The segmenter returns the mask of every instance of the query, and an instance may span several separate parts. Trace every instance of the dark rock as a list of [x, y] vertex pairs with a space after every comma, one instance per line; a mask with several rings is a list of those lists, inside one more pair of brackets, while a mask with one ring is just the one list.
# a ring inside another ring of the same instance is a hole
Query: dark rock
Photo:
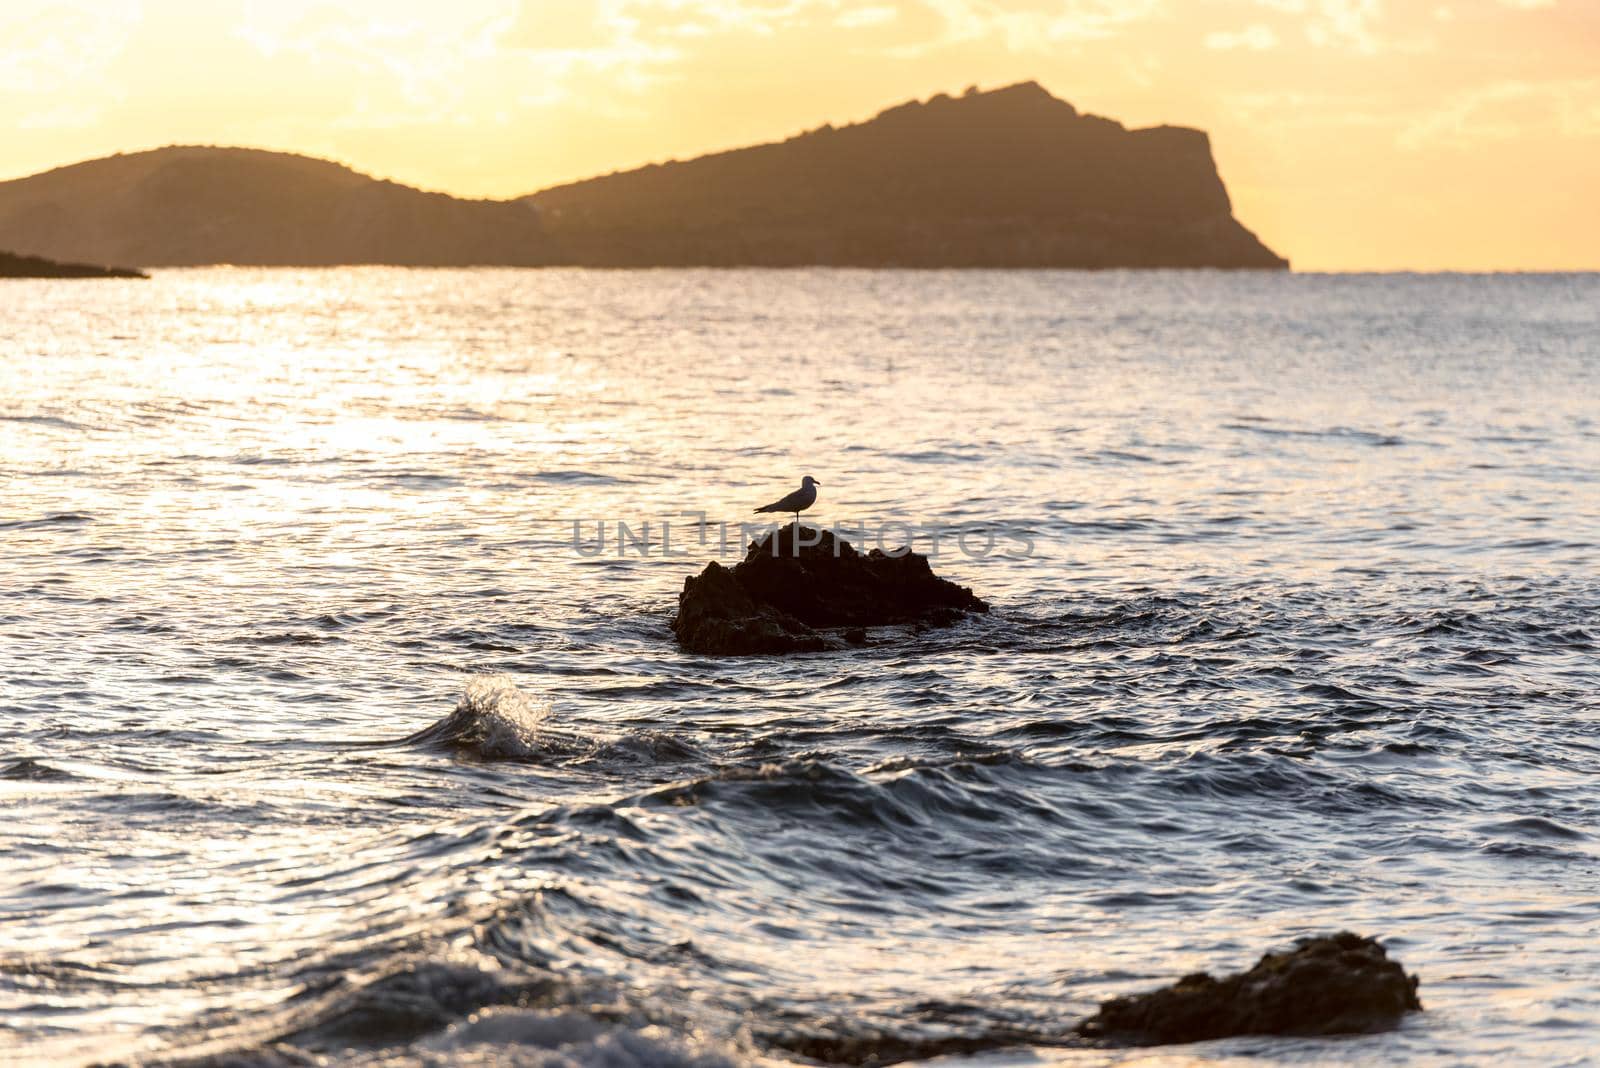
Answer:
[[1407, 976], [1399, 962], [1388, 960], [1384, 950], [1375, 940], [1344, 932], [1298, 940], [1293, 951], [1265, 954], [1251, 970], [1217, 980], [1205, 972], [1187, 976], [1172, 986], [1148, 993], [1117, 998], [1103, 1003], [1097, 1015], [1077, 1025], [1078, 1034], [1129, 1044], [1150, 1045], [1193, 1042], [1246, 1034], [1314, 1035], [1369, 1032], [1393, 1028], [1405, 1012], [1421, 1010], [1416, 976]]
[[813, 630], [779, 609], [755, 601], [738, 582], [734, 572], [712, 561], [698, 577], [687, 578], [679, 602], [679, 612], [671, 623], [681, 645], [688, 651], [733, 655], [750, 655], [818, 651], [835, 647]]
[[817, 651], [867, 643], [866, 627], [927, 624], [949, 626], [969, 612], [987, 612], [989, 606], [966, 588], [935, 576], [925, 556], [909, 552], [894, 556], [877, 550], [864, 554], [830, 532], [790, 525], [750, 544], [745, 559], [730, 570], [712, 561], [700, 575], [686, 579], [672, 627], [682, 648], [692, 653], [738, 655]]
[[0, 251], [0, 278], [149, 278], [143, 272], [129, 268], [109, 267], [77, 263], [63, 263], [35, 256], [26, 256]]

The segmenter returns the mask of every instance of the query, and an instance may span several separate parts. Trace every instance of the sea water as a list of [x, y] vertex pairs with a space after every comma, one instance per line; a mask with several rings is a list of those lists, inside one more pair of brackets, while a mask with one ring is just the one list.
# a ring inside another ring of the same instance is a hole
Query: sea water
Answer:
[[[1600, 277], [1066, 272], [216, 270], [160, 271], [149, 281], [11, 281], [0, 292], [0, 1060], [61, 1063], [233, 1052], [251, 1063], [717, 1064], [762, 1061], [1122, 1064], [1143, 1056], [1074, 1047], [1070, 1028], [1103, 998], [1162, 985], [1192, 970], [1234, 971], [1301, 935], [1345, 928], [1376, 936], [1420, 979], [1425, 1010], [1386, 1035], [1228, 1040], [1147, 1054], [1221, 1063], [1579, 1063], [1600, 1045]], [[808, 522], [859, 529], [863, 548], [906, 542], [994, 605], [988, 616], [850, 653], [713, 660], [678, 652], [667, 626], [685, 575], [743, 554], [742, 523], [809, 473], [824, 487]]]

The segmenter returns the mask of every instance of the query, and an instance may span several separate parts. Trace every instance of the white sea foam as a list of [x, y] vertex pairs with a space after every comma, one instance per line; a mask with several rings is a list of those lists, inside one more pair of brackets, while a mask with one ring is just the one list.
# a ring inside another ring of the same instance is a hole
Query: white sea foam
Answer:
[[452, 718], [459, 718], [458, 742], [471, 745], [483, 756], [515, 759], [535, 756], [540, 749], [541, 732], [550, 715], [550, 705], [522, 691], [511, 676], [503, 674], [474, 676], [469, 682]]
[[603, 1022], [579, 1013], [543, 1013], [522, 1009], [498, 1008], [479, 1012], [406, 1053], [408, 1063], [467, 1065], [512, 1065], [525, 1068], [732, 1068], [739, 1061], [698, 1041], [686, 1040], [654, 1025], [640, 1029]]

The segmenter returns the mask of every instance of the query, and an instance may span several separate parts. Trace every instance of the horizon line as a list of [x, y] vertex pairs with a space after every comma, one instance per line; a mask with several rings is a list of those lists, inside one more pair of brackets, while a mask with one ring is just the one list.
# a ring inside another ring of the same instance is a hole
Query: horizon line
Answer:
[[1410, 276], [1427, 277], [1580, 276], [1600, 275], [1600, 266], [1575, 268], [1365, 268], [1159, 267], [869, 266], [839, 264], [640, 266], [565, 264], [510, 265], [506, 264], [436, 265], [369, 263], [329, 264], [214, 264], [143, 266], [138, 268], [152, 277], [165, 272], [232, 271], [345, 271], [349, 270], [545, 272], [550, 271], [574, 271], [604, 273], [649, 272], [789, 272], [812, 271], [879, 273], [1051, 273], [1095, 276], [1116, 274], [1253, 276], [1352, 277]]

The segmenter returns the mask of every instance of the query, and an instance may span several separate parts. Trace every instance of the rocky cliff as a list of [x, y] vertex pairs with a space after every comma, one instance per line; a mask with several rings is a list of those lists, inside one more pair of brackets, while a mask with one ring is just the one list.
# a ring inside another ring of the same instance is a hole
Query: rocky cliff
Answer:
[[533, 195], [560, 261], [602, 265], [832, 265], [944, 267], [1204, 267], [1283, 268], [1288, 264], [1235, 220], [1203, 131], [1168, 126], [1130, 130], [1111, 120], [1080, 113], [1033, 82], [997, 90], [902, 104], [858, 125], [814, 130], [785, 141], [633, 170], [555, 188]]

